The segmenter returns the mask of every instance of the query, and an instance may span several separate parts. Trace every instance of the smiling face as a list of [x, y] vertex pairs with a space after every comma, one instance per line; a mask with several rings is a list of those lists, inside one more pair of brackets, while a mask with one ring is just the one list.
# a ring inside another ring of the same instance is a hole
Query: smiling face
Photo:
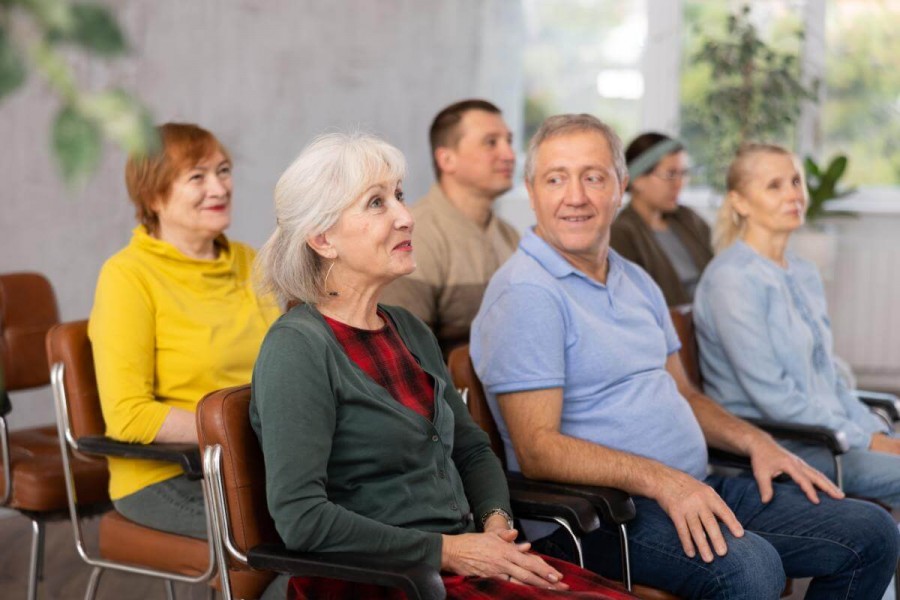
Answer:
[[216, 151], [192, 167], [184, 170], [175, 177], [168, 197], [164, 200], [157, 200], [151, 207], [158, 217], [159, 223], [158, 237], [165, 240], [212, 241], [230, 225], [231, 219], [232, 171], [230, 162], [220, 151]]
[[416, 264], [413, 256], [412, 235], [414, 220], [405, 204], [400, 180], [382, 180], [372, 185], [343, 211], [336, 224], [323, 234], [313, 237], [308, 243], [327, 260], [334, 260], [334, 268], [329, 280], [338, 285], [349, 285], [359, 288], [385, 285], [396, 278], [414, 271]]
[[757, 231], [768, 235], [790, 233], [804, 224], [807, 201], [807, 191], [801, 168], [795, 157], [789, 154], [759, 153], [748, 162], [745, 183], [737, 190], [730, 192], [734, 209], [746, 220], [745, 232], [750, 235]]
[[602, 133], [588, 130], [562, 134], [548, 139], [541, 144], [534, 156], [533, 180], [526, 182], [532, 206], [537, 218], [536, 233], [558, 251], [571, 264], [588, 273], [596, 272], [605, 261], [611, 226], [628, 181], [620, 181], [616, 173], [609, 144]]
[[442, 174], [440, 178], [452, 178], [456, 184], [482, 196], [494, 198], [511, 189], [515, 163], [515, 154], [512, 147], [512, 135], [500, 114], [475, 109], [466, 112], [457, 126], [460, 130], [459, 139], [454, 147], [440, 147], [436, 149], [435, 157]]
[[679, 151], [663, 157], [653, 170], [636, 178], [631, 182], [632, 202], [642, 205], [651, 210], [666, 213], [674, 212], [678, 206], [678, 200], [680, 192], [688, 176], [688, 160], [685, 151]]

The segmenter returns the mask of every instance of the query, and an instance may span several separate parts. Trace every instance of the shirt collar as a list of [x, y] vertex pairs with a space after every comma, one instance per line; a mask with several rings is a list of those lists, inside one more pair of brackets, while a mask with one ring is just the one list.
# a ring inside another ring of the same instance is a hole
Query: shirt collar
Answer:
[[621, 275], [622, 267], [621, 258], [611, 247], [608, 252], [609, 267], [606, 285], [596, 281], [570, 263], [555, 249], [535, 233], [534, 228], [529, 228], [521, 240], [519, 246], [524, 252], [538, 262], [545, 270], [558, 279], [562, 279], [570, 275], [575, 275], [594, 285], [605, 288], [613, 286]]

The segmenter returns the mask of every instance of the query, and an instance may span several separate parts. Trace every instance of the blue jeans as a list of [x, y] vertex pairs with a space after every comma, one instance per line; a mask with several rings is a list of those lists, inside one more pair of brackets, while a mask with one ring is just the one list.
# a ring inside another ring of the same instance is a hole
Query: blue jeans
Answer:
[[[900, 507], [900, 455], [896, 455], [860, 449], [851, 449], [841, 457], [843, 468], [843, 489], [849, 495], [862, 498], [876, 499], [896, 509]], [[835, 480], [834, 460], [830, 451], [820, 446], [782, 440], [781, 444], [827, 475], [830, 479]]]
[[[669, 591], [683, 598], [752, 599], [778, 599], [786, 578], [813, 577], [806, 599], [876, 599], [881, 597], [895, 570], [900, 550], [900, 536], [890, 514], [874, 504], [855, 500], [833, 500], [820, 494], [821, 504], [813, 505], [793, 483], [775, 484], [775, 497], [767, 505], [761, 502], [756, 482], [748, 474], [736, 477], [709, 476], [705, 481], [719, 493], [746, 529], [743, 538], [736, 538], [723, 528], [729, 552], [710, 563], [685, 555], [673, 524], [656, 502], [645, 497], [634, 497], [638, 516], [628, 525], [633, 582]], [[621, 579], [621, 562], [617, 529], [603, 522], [600, 529], [582, 539], [586, 567], [607, 577]], [[535, 543], [537, 551], [551, 554], [563, 536], [559, 531]]]

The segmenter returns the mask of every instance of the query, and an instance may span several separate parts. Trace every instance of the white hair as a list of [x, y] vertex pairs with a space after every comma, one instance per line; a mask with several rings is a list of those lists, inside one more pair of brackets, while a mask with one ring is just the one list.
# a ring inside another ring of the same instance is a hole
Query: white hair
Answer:
[[362, 133], [332, 133], [319, 136], [307, 146], [279, 178], [274, 191], [276, 228], [257, 256], [256, 269], [260, 291], [276, 294], [282, 302], [317, 303], [323, 294], [325, 260], [307, 244], [308, 238], [325, 232], [335, 224], [344, 210], [374, 183], [386, 180], [402, 180], [406, 175], [406, 161], [398, 149], [377, 137]]

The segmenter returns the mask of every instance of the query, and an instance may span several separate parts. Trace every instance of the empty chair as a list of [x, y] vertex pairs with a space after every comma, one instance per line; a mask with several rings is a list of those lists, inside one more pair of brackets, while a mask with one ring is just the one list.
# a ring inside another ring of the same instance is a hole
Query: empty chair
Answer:
[[[48, 365], [44, 347], [44, 338], [49, 328], [59, 321], [56, 299], [51, 285], [45, 277], [36, 273], [14, 273], [0, 275], [0, 454], [2, 458], [2, 486], [0, 490], [0, 506], [12, 509], [29, 518], [32, 523], [31, 558], [28, 579], [28, 599], [37, 598], [37, 585], [42, 573], [44, 529], [45, 520], [66, 517], [66, 489], [59, 445], [53, 425], [8, 432], [7, 417], [13, 407], [3, 391], [4, 380], [6, 391], [30, 390], [48, 385], [50, 381]], [[107, 486], [108, 478], [105, 461], [74, 456], [70, 461], [73, 471], [73, 480], [84, 510], [108, 502]]]

